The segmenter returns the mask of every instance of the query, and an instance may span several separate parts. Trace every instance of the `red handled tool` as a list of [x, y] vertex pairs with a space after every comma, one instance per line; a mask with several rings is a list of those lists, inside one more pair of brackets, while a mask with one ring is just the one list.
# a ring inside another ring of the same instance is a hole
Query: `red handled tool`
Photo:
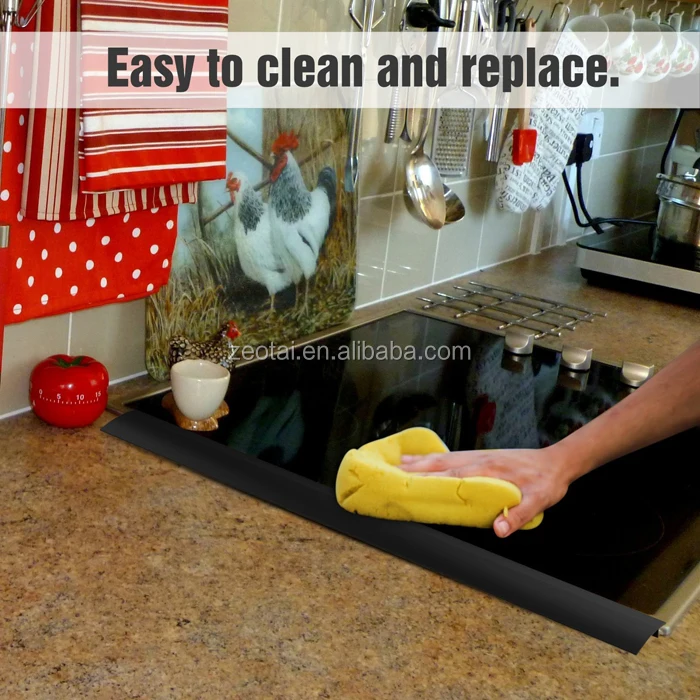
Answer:
[[[519, 110], [519, 128], [515, 129], [513, 133], [513, 150], [512, 152], [514, 165], [519, 166], [532, 162], [535, 156], [537, 140], [537, 130], [530, 128], [530, 110], [527, 90], [525, 93], [525, 107]], [[530, 46], [530, 35], [535, 32], [535, 21], [531, 19], [526, 20], [524, 30], [527, 34], [526, 46]]]

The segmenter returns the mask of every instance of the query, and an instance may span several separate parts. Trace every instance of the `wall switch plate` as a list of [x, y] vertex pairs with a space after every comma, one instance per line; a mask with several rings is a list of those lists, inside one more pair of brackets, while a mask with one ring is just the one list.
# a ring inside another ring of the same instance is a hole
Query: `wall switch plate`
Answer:
[[604, 130], [604, 111], [597, 111], [595, 112], [589, 112], [584, 115], [578, 129], [579, 134], [593, 134], [593, 151], [591, 160], [599, 158], [601, 154], [602, 139]]

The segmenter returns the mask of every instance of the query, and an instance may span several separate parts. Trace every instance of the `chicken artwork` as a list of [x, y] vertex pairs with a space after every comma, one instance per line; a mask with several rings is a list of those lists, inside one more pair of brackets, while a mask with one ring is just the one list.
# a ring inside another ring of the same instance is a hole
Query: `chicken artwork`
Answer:
[[334, 169], [329, 167], [322, 169], [318, 176], [317, 186], [312, 192], [307, 189], [300, 168], [291, 152], [299, 147], [299, 140], [292, 131], [278, 136], [272, 147], [274, 165], [270, 178], [270, 200], [265, 204], [261, 195], [248, 185], [245, 178], [230, 174], [226, 185], [233, 203], [233, 233], [242, 270], [247, 277], [265, 286], [270, 296], [270, 311], [274, 311], [274, 295], [293, 284], [297, 287], [295, 308], [299, 307], [299, 284], [304, 281], [304, 299], [300, 312], [308, 312], [309, 283], [316, 273], [319, 255], [335, 218], [337, 189], [337, 177]]
[[276, 294], [291, 285], [291, 277], [289, 272], [284, 266], [274, 247], [271, 231], [271, 221], [267, 204], [263, 202], [262, 196], [251, 187], [244, 176], [236, 177], [230, 174], [226, 184], [233, 204], [233, 235], [239, 260], [243, 273], [249, 278], [265, 286], [270, 296], [270, 312], [274, 312]]
[[366, 278], [357, 274], [357, 193], [347, 193], [341, 183], [350, 143], [346, 109], [282, 110], [235, 107], [227, 110], [227, 179], [198, 183], [196, 204], [184, 205], [178, 211], [176, 244], [172, 256], [163, 264], [170, 272], [169, 284], [147, 301], [146, 367], [154, 380], [167, 381], [172, 363], [188, 357], [206, 357], [227, 366], [240, 342], [229, 334], [228, 319], [235, 319], [245, 338], [245, 348], [287, 348], [298, 340], [344, 323], [355, 308], [357, 288]]
[[337, 178], [335, 170], [329, 167], [323, 168], [318, 176], [317, 187], [311, 192], [307, 189], [299, 166], [292, 153], [299, 145], [298, 137], [292, 132], [281, 134], [271, 148], [274, 159], [274, 168], [270, 176], [271, 184], [269, 202], [272, 237], [276, 252], [296, 286], [303, 279], [305, 283], [303, 311], [308, 309], [309, 282], [316, 271], [320, 251], [335, 219], [337, 190]]

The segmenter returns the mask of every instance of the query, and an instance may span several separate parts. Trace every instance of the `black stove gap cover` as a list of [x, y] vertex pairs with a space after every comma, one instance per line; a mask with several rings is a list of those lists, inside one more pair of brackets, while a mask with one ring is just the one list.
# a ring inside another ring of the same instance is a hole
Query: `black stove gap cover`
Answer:
[[[335, 475], [346, 450], [410, 427], [423, 426], [435, 430], [452, 450], [534, 447], [555, 442], [619, 400], [625, 394], [612, 367], [596, 364], [585, 382], [560, 375], [559, 354], [539, 347], [533, 357], [517, 361], [503, 353], [503, 338], [408, 311], [323, 340], [325, 351], [314, 359], [267, 360], [234, 370], [227, 402], [232, 410], [215, 433], [197, 434], [179, 429], [160, 405], [162, 394], [131, 403], [133, 410], [107, 424], [103, 431], [226, 485], [428, 569], [549, 618], [635, 654], [665, 624], [653, 615], [683, 579], [697, 553], [678, 544], [698, 521], [698, 477], [681, 455], [689, 449], [688, 442], [672, 442], [601, 469], [573, 485], [567, 498], [548, 512], [541, 528], [500, 540], [491, 531], [376, 520], [348, 513], [335, 502]], [[371, 350], [393, 345], [405, 354], [390, 361], [371, 356]], [[666, 565], [664, 577], [650, 576], [660, 555], [678, 565]], [[658, 479], [658, 464], [664, 464], [664, 483]], [[441, 350], [443, 359], [434, 358], [429, 349]]]

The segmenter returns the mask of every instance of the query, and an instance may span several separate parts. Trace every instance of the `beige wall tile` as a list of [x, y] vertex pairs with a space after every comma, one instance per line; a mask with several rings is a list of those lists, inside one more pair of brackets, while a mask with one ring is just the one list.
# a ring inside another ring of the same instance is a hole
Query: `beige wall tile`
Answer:
[[71, 355], [88, 355], [100, 361], [107, 367], [111, 380], [119, 379], [145, 371], [145, 304], [144, 299], [132, 302], [110, 305], [73, 313], [70, 348]]
[[684, 116], [679, 130], [678, 139], [678, 144], [685, 144], [695, 146], [695, 133], [697, 129], [700, 129], [700, 112], [696, 111], [687, 111]]
[[605, 121], [601, 151], [603, 155], [627, 150], [645, 145], [646, 141], [649, 116], [649, 110], [625, 109], [604, 109]]
[[661, 161], [665, 147], [665, 145], [659, 145], [655, 146], [651, 146], [645, 149], [639, 175], [637, 198], [635, 209], [635, 215], [639, 215], [646, 214], [654, 210], [658, 202], [656, 192], [658, 184], [656, 177], [659, 171]]
[[447, 226], [440, 232], [434, 281], [446, 280], [477, 268], [483, 218], [483, 209], [489, 185], [489, 180], [477, 180], [468, 182], [452, 183], [451, 188], [462, 200], [468, 213], [463, 221]]
[[478, 263], [479, 267], [486, 267], [518, 256], [520, 251], [519, 242], [522, 216], [498, 209], [495, 199], [495, 184], [490, 181], [486, 199], [486, 210], [484, 216], [481, 245]]
[[564, 189], [562, 182], [559, 187], [555, 196], [548, 206], [540, 212], [538, 226], [539, 224], [539, 249], [543, 249], [556, 244], [557, 238], [558, 224], [561, 212], [562, 202], [562, 196]]
[[357, 298], [356, 302], [358, 306], [375, 302], [381, 299], [385, 268], [388, 238], [394, 198], [392, 195], [361, 200], [359, 212], [358, 247]]
[[667, 144], [670, 138], [677, 114], [677, 110], [665, 109], [653, 109], [649, 111], [649, 122], [645, 141], [645, 145], [650, 145]]
[[348, 0], [325, 0], [321, 3], [316, 0], [284, 0], [282, 7], [281, 32], [303, 32], [320, 31], [337, 32], [350, 31], [354, 26], [348, 14]]
[[229, 30], [236, 32], [276, 32], [278, 28], [281, 2], [277, 0], [257, 0], [253, 3], [248, 0], [229, 0]]
[[535, 222], [537, 214], [534, 210], [528, 210], [521, 218], [521, 223], [518, 241], [518, 255], [525, 255], [529, 253], [531, 248], [533, 238], [535, 234]]
[[438, 238], [438, 233], [414, 218], [407, 208], [402, 193], [394, 196], [394, 207], [391, 225], [383, 297], [388, 297], [417, 288], [428, 285], [432, 282]]
[[360, 196], [364, 197], [395, 192], [397, 155], [403, 144], [397, 137], [395, 144], [384, 144], [384, 138], [388, 115], [388, 110], [366, 109], [363, 112], [363, 120], [362, 125], [363, 137], [360, 148]]
[[41, 361], [47, 357], [56, 354], [66, 354], [68, 347], [69, 323], [69, 314], [35, 320], [9, 326], [5, 330], [5, 340], [0, 388], [0, 416], [25, 408], [29, 405], [28, 397], [29, 379], [32, 369]]
[[609, 217], [628, 217], [633, 215], [635, 210], [640, 171], [644, 154], [644, 148], [601, 158], [593, 162], [591, 182], [587, 202], [588, 208], [592, 216]]

